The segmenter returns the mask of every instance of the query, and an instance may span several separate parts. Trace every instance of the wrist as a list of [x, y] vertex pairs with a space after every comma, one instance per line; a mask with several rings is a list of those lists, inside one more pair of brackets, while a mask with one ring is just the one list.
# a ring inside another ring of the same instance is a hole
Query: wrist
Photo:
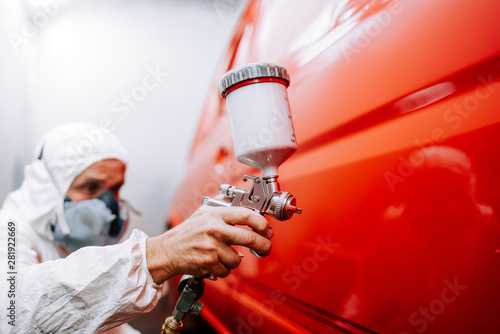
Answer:
[[163, 240], [163, 235], [152, 237], [147, 238], [146, 243], [146, 255], [147, 267], [151, 276], [156, 284], [160, 284], [176, 275], [172, 267], [166, 250], [167, 248]]

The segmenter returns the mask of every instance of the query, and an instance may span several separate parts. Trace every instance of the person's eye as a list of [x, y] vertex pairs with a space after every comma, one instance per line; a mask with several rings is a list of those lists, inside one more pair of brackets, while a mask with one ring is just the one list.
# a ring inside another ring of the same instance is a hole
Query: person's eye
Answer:
[[92, 195], [97, 194], [101, 189], [100, 185], [96, 183], [90, 183], [85, 185], [84, 185], [83, 189], [87, 194]]

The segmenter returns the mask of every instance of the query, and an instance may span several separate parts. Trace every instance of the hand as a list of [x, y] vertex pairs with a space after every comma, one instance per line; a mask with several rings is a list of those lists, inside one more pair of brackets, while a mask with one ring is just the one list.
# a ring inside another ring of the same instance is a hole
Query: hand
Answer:
[[[147, 239], [146, 248], [146, 254], [149, 270], [155, 282], [159, 284], [178, 274], [188, 274], [196, 276], [210, 274], [220, 277], [225, 277], [240, 264], [241, 258], [231, 245], [239, 245], [248, 247], [260, 254], [269, 255], [271, 248], [270, 238], [275, 234], [266, 219], [257, 213], [246, 208], [236, 207], [214, 207], [202, 206], [180, 225], [158, 236]], [[241, 227], [235, 225], [247, 226], [252, 230]]]

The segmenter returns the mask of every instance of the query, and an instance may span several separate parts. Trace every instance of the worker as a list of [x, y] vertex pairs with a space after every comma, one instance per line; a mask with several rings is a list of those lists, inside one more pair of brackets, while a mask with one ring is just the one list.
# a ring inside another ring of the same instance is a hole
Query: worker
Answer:
[[25, 168], [24, 180], [20, 188], [7, 196], [0, 212], [0, 265], [3, 279], [0, 288], [0, 333], [139, 333], [126, 323], [153, 309], [161, 296], [164, 282], [179, 274], [227, 276], [241, 262], [241, 255], [230, 246], [237, 245], [245, 246], [263, 254], [269, 254], [273, 232], [266, 219], [251, 210], [243, 208], [217, 208], [202, 206], [183, 223], [158, 236], [149, 237], [142, 231], [134, 229], [128, 239], [116, 244], [125, 231], [128, 219], [127, 204], [120, 199], [120, 190], [124, 182], [128, 157], [123, 147], [115, 136], [94, 125], [83, 123], [69, 123], [54, 128], [45, 135], [36, 152], [36, 159]]

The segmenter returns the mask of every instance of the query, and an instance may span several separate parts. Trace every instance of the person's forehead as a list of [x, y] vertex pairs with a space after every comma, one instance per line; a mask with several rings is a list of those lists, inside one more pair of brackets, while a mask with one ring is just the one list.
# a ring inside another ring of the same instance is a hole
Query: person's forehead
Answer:
[[82, 180], [91, 179], [104, 182], [123, 182], [124, 175], [126, 166], [123, 162], [116, 159], [107, 159], [105, 160], [99, 161], [93, 164], [83, 171], [77, 178]]

